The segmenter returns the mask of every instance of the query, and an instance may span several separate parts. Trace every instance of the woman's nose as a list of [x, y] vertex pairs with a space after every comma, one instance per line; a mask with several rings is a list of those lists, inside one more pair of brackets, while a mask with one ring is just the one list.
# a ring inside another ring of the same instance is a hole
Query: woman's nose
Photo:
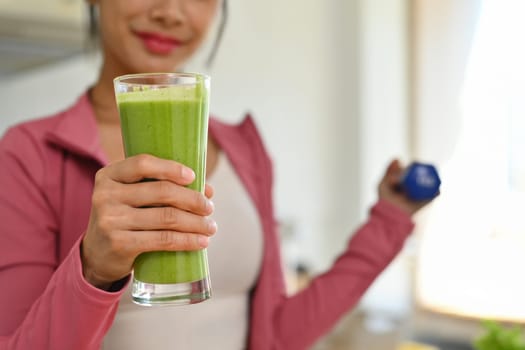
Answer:
[[169, 26], [178, 25], [184, 22], [185, 18], [185, 13], [184, 8], [186, 0], [157, 0], [152, 7], [151, 11], [151, 15], [152, 19], [163, 24], [164, 25]]

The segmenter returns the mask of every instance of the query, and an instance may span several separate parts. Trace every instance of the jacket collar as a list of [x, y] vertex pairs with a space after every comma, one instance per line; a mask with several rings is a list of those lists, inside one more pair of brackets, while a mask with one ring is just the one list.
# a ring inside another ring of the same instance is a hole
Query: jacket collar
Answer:
[[87, 93], [84, 93], [73, 106], [60, 114], [59, 122], [54, 129], [49, 131], [46, 136], [48, 141], [70, 152], [80, 156], [94, 159], [102, 165], [108, 164], [108, 159], [101, 147], [95, 114]]

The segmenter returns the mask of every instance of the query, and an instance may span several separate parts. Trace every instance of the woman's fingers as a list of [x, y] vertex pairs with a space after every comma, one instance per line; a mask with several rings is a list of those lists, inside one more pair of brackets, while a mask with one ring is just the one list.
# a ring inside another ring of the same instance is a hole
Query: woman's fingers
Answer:
[[191, 251], [203, 249], [207, 247], [209, 242], [209, 237], [205, 235], [167, 230], [158, 230], [154, 231], [140, 231], [122, 232], [122, 234], [128, 235], [126, 241], [129, 245], [123, 248], [128, 251], [134, 256], [147, 251]]
[[396, 159], [392, 161], [391, 161], [387, 168], [385, 175], [385, 179], [390, 186], [395, 186], [399, 184], [400, 179], [403, 169], [401, 163]]
[[135, 183], [145, 179], [167, 180], [182, 185], [188, 185], [194, 181], [195, 175], [192, 169], [174, 161], [159, 158], [146, 154], [140, 154], [108, 166], [105, 174], [115, 181], [123, 183]]
[[205, 184], [205, 189], [204, 193], [206, 197], [210, 199], [212, 198], [214, 194], [214, 190], [212, 186], [208, 184]]
[[127, 230], [137, 231], [138, 230], [144, 231], [153, 230], [169, 230], [181, 232], [188, 232], [197, 233], [209, 236], [214, 234], [217, 229], [216, 223], [211, 217], [196, 215], [186, 211], [169, 206], [163, 207], [139, 208], [129, 208], [130, 213], [122, 218], [126, 221], [121, 224], [126, 225]]
[[[117, 163], [110, 165], [97, 173], [96, 184], [100, 188], [104, 188], [103, 195], [103, 200], [122, 202], [134, 207], [155, 206], [171, 206], [203, 215], [210, 215], [213, 210], [213, 205], [209, 200], [213, 194], [213, 187], [206, 185], [204, 194], [183, 187], [194, 181], [195, 175], [191, 169], [177, 162], [158, 158], [145, 154], [141, 154]], [[140, 181], [145, 179], [154, 179], [155, 181]]]
[[173, 183], [169, 181], [160, 180], [158, 181], [151, 181], [132, 184], [120, 184], [120, 196], [122, 202], [132, 207], [148, 207], [169, 206], [174, 207], [197, 214], [205, 216], [210, 215], [213, 211], [213, 203], [204, 194]]

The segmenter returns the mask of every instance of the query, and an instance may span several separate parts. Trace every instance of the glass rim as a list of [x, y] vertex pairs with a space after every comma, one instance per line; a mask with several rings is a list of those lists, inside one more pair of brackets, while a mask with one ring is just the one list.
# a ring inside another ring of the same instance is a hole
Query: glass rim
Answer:
[[150, 83], [145, 81], [140, 83], [134, 82], [126, 82], [127, 79], [135, 79], [157, 77], [162, 77], [175, 78], [180, 77], [193, 78], [197, 78], [199, 77], [205, 81], [210, 81], [210, 76], [205, 74], [193, 72], [155, 72], [153, 73], [139, 73], [127, 74], [115, 77], [113, 80], [114, 84], [123, 84], [131, 86], [135, 85], [138, 86], [165, 86], [170, 84], [164, 83]]

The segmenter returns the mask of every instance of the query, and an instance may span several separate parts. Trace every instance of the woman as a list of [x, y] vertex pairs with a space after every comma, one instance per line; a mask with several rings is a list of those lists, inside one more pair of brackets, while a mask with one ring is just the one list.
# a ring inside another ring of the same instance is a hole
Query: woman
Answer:
[[[208, 185], [205, 196], [184, 188], [194, 178], [192, 171], [177, 163], [143, 155], [124, 160], [119, 120], [114, 99], [112, 80], [116, 76], [131, 73], [173, 71], [179, 69], [199, 48], [218, 10], [219, 0], [92, 0], [99, 7], [103, 57], [99, 79], [72, 107], [56, 115], [21, 124], [10, 129], [0, 142], [0, 217], [0, 314], [10, 316], [0, 318], [0, 349], [128, 349], [148, 347], [182, 349], [216, 348], [227, 349], [304, 349], [330, 328], [338, 318], [354, 305], [374, 279], [395, 256], [413, 227], [410, 216], [425, 204], [411, 202], [394, 189], [402, 169], [395, 160], [388, 168], [379, 186], [379, 202], [372, 208], [368, 221], [355, 233], [347, 248], [328, 272], [316, 278], [307, 289], [292, 297], [285, 295], [271, 195], [272, 177], [271, 163], [250, 117], [234, 127], [211, 118], [206, 177], [215, 187], [214, 206], [209, 199], [214, 191]], [[217, 229], [216, 221], [222, 230], [208, 249], [215, 296], [205, 303], [179, 308], [149, 309], [133, 305], [126, 295], [133, 261], [140, 252], [159, 250], [189, 250], [207, 247], [209, 238]], [[159, 179], [155, 182], [137, 182], [145, 177]]]

